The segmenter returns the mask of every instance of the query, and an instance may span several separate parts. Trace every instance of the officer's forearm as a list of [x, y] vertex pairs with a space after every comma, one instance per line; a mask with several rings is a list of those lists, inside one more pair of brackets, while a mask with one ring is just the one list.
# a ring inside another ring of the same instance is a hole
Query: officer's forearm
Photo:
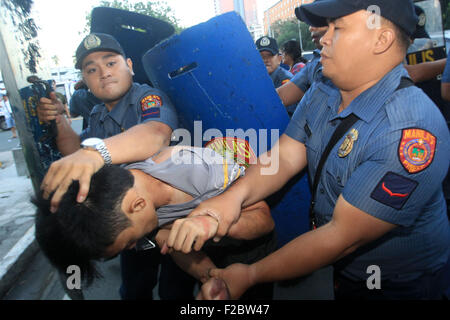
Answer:
[[141, 124], [133, 127], [126, 131], [118, 135], [105, 139], [105, 143], [111, 155], [112, 163], [117, 164], [141, 161], [145, 160], [153, 155], [163, 147], [168, 146], [170, 141], [172, 130], [166, 125], [159, 122], [151, 122], [149, 123]]
[[252, 166], [246, 171], [245, 176], [237, 180], [225, 193], [229, 192], [233, 192], [235, 198], [243, 200], [242, 206], [245, 207], [264, 199], [282, 188], [290, 179], [306, 167], [307, 163], [305, 146], [301, 143], [291, 138], [286, 135], [282, 135], [276, 145], [268, 152], [258, 158], [258, 163]]
[[435, 61], [422, 63], [414, 65], [405, 65], [409, 75], [414, 82], [418, 83], [436, 78], [440, 74], [442, 74], [445, 68], [446, 62], [446, 58]]
[[277, 92], [284, 106], [289, 106], [299, 102], [302, 98], [304, 96], [304, 92], [299, 88], [293, 82], [289, 82], [276, 89]]
[[204, 252], [191, 252], [187, 254], [178, 251], [174, 251], [170, 253], [170, 254], [175, 263], [184, 271], [203, 283], [207, 281], [209, 277], [208, 273], [210, 269], [216, 268], [215, 264], [212, 261]]
[[266, 282], [281, 281], [307, 275], [321, 268], [334, 262], [340, 257], [346, 254], [347, 248], [340, 239], [336, 236], [331, 225], [326, 225], [318, 229], [301, 235], [270, 255], [250, 266], [251, 283], [254, 284]]
[[442, 82], [441, 85], [441, 94], [443, 99], [447, 101], [450, 101], [450, 83], [446, 83]]
[[59, 115], [56, 120], [57, 133], [56, 142], [58, 149], [64, 157], [71, 154], [80, 149], [80, 139], [78, 135], [71, 127], [67, 119], [63, 115]]
[[273, 220], [271, 216], [270, 210], [268, 206], [265, 201], [261, 201], [253, 205], [242, 210], [239, 220], [234, 224], [233, 224], [228, 232], [228, 236], [235, 239], [244, 240], [251, 240], [256, 239], [267, 234], [273, 230], [275, 225]]

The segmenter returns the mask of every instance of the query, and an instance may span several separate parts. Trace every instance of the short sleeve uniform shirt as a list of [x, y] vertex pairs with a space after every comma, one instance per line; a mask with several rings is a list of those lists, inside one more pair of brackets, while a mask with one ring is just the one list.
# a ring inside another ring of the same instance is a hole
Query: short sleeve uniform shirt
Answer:
[[175, 109], [168, 97], [162, 92], [145, 84], [141, 84], [133, 83], [131, 88], [109, 113], [104, 103], [94, 106], [90, 115], [88, 127], [80, 134], [81, 140], [92, 137], [105, 138], [119, 134], [132, 127], [138, 124], [153, 121], [161, 122], [166, 124], [174, 130], [177, 128], [178, 122]]
[[449, 255], [450, 231], [442, 189], [442, 182], [449, 168], [450, 150], [448, 128], [438, 108], [420, 89], [413, 87], [396, 90], [402, 77], [409, 76], [403, 66], [399, 65], [374, 86], [361, 94], [341, 113], [337, 114], [341, 101], [340, 92], [321, 82], [315, 82], [302, 100], [286, 130], [286, 134], [304, 144], [307, 149], [308, 169], [310, 176], [314, 177], [319, 160], [334, 131], [343, 118], [353, 113], [360, 119], [333, 148], [324, 166], [317, 191], [315, 210], [319, 225], [325, 224], [331, 220], [336, 202], [340, 194], [349, 203], [372, 216], [399, 226], [375, 242], [359, 249], [336, 264], [337, 269], [350, 278], [357, 280], [367, 280], [367, 266], [377, 265], [381, 268], [382, 278], [397, 279], [413, 279], [424, 272], [437, 270], [445, 264]]

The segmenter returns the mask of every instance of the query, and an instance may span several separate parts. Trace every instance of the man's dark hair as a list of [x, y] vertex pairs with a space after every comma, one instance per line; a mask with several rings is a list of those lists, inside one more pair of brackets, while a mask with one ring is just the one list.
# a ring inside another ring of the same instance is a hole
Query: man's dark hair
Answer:
[[299, 42], [295, 40], [287, 40], [282, 46], [281, 51], [291, 56], [294, 62], [294, 65], [300, 62], [305, 63], [307, 63], [307, 59], [303, 58], [302, 53]]
[[31, 201], [38, 207], [35, 218], [36, 230], [36, 239], [43, 252], [54, 267], [65, 274], [68, 266], [75, 265], [80, 268], [82, 278], [89, 286], [95, 278], [100, 277], [100, 273], [96, 269], [94, 261], [103, 258], [107, 247], [113, 244], [120, 233], [132, 224], [121, 209], [121, 203], [126, 193], [134, 184], [134, 177], [128, 170], [115, 166], [105, 166], [92, 176], [89, 194], [86, 200], [82, 204], [76, 201], [79, 185], [78, 181], [74, 181], [62, 199], [56, 213], [50, 213], [50, 201], [43, 199], [42, 194]]

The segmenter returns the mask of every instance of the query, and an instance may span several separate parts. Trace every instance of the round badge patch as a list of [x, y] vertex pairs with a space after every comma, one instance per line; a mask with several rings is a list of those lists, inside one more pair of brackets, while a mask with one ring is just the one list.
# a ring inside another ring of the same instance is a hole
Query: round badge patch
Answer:
[[270, 39], [266, 37], [263, 37], [260, 42], [260, 45], [263, 46], [269, 46], [270, 44]]
[[425, 169], [432, 163], [434, 156], [436, 144], [436, 139], [432, 134], [425, 130], [419, 129], [405, 129], [403, 131], [402, 138], [399, 149], [399, 155], [400, 161], [405, 169], [411, 174], [417, 173]]
[[90, 34], [92, 35], [87, 36], [84, 41], [84, 47], [88, 50], [98, 47], [101, 45], [101, 39], [95, 35], [94, 34]]
[[424, 27], [426, 23], [426, 15], [423, 13], [419, 15], [418, 25], [421, 27]]

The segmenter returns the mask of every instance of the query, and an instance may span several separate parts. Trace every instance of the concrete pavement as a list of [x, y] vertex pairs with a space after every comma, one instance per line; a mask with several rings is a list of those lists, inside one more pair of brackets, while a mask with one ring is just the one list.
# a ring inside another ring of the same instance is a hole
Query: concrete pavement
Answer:
[[17, 278], [28, 258], [36, 252], [37, 248], [34, 239], [34, 211], [33, 206], [29, 201], [34, 192], [32, 187], [31, 180], [25, 176], [19, 177], [17, 174], [12, 152], [10, 151], [0, 152], [0, 161], [2, 164], [0, 168], [0, 298], [4, 294]]

